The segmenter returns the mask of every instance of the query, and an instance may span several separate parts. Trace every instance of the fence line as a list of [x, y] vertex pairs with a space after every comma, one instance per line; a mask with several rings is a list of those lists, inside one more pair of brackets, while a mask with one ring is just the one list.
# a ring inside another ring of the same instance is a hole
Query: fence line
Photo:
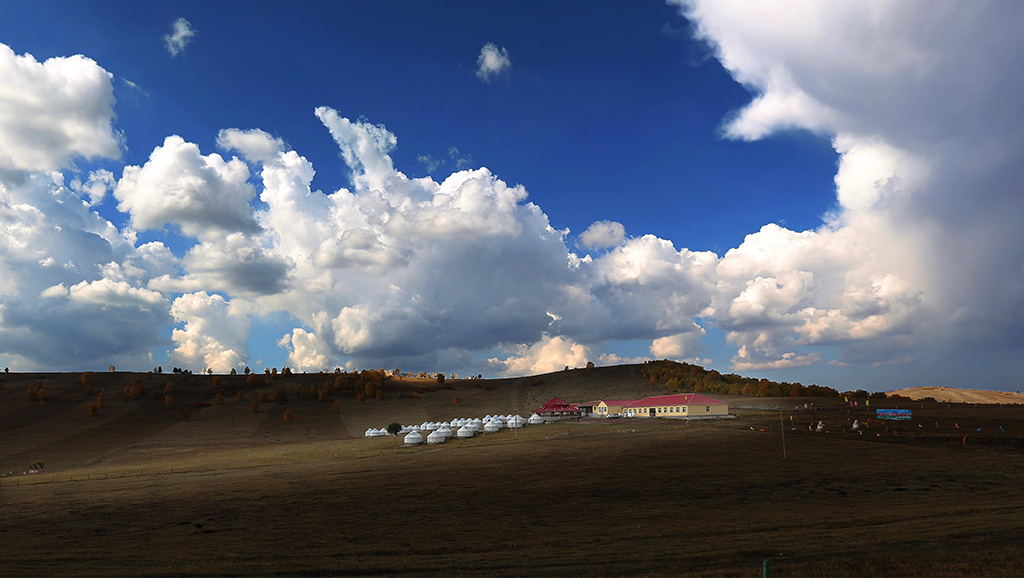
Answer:
[[0, 478], [0, 487], [6, 486], [30, 485], [89, 481], [163, 475], [208, 472], [216, 470], [208, 466], [179, 468], [174, 467], [167, 469], [148, 469], [114, 472], [90, 473], [76, 475], [72, 473], [65, 476], [37, 474]]

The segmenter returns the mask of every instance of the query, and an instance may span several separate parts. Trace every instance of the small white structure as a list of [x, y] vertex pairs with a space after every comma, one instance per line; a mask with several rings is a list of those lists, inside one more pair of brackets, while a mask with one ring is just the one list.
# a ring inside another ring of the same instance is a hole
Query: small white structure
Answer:
[[519, 416], [513, 416], [508, 419], [507, 423], [507, 427], [512, 428], [521, 428], [526, 424], [526, 420]]
[[376, 428], [369, 428], [364, 432], [364, 437], [376, 437], [377, 433], [377, 432]]
[[500, 431], [501, 427], [496, 421], [492, 421], [485, 424], [483, 428], [484, 432], [491, 433]]
[[447, 439], [445, 436], [439, 433], [436, 430], [430, 433], [426, 439], [427, 444], [443, 444]]
[[476, 430], [475, 430], [469, 426], [462, 426], [457, 430], [456, 435], [459, 438], [470, 438], [475, 436]]
[[415, 445], [422, 444], [424, 440], [421, 434], [414, 431], [405, 436], [404, 443], [408, 445]]
[[453, 432], [449, 427], [443, 426], [439, 428], [434, 432], [446, 438], [450, 438], [453, 437]]
[[535, 413], [530, 416], [528, 423], [532, 425], [542, 424], [546, 422], [542, 417]]
[[817, 425], [816, 430], [818, 432], [823, 432], [824, 430], [824, 426], [823, 421], [819, 421]]
[[858, 431], [860, 430], [860, 426], [859, 421], [855, 419], [853, 422], [852, 427], [852, 428], [854, 431]]

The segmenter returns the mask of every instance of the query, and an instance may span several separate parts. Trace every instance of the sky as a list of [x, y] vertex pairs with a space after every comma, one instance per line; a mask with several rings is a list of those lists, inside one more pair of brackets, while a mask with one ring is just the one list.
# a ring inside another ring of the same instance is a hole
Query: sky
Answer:
[[183, 368], [291, 367], [295, 371], [381, 368], [500, 377], [669, 358], [754, 377], [873, 391], [928, 385], [1020, 390], [1024, 365], [1024, 143], [1023, 8], [1004, 2], [689, 0], [610, 2], [382, 2], [42, 2], [8, 5], [0, 25], [0, 365], [15, 371]]

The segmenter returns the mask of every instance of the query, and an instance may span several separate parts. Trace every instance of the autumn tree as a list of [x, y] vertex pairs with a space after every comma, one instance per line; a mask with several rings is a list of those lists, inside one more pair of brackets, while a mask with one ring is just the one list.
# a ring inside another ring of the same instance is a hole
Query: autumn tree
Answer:
[[290, 409], [285, 411], [283, 417], [283, 421], [288, 422], [292, 421], [294, 420], [294, 416], [292, 410], [291, 411]]
[[460, 396], [453, 396], [452, 400], [452, 404], [454, 405], [458, 405], [461, 404], [461, 399], [458, 397]]
[[97, 394], [96, 399], [97, 406], [100, 408], [104, 408], [105, 395], [102, 391], [101, 393]]
[[340, 412], [340, 401], [336, 399], [333, 403], [332, 405], [332, 409], [335, 413]]
[[98, 412], [98, 407], [96, 403], [89, 403], [87, 407], [88, 412], [91, 416], [95, 416]]
[[175, 404], [175, 402], [174, 398], [170, 395], [166, 395], [164, 399], [165, 405], [169, 408], [173, 408]]
[[258, 410], [258, 402], [254, 401], [250, 403], [250, 411], [254, 413], [259, 411]]

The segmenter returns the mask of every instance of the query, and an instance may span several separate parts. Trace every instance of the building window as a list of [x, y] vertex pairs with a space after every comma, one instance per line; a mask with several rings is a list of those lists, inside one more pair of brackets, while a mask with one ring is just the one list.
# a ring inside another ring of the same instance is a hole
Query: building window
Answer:
[[706, 412], [710, 412], [710, 406], [706, 406]]

